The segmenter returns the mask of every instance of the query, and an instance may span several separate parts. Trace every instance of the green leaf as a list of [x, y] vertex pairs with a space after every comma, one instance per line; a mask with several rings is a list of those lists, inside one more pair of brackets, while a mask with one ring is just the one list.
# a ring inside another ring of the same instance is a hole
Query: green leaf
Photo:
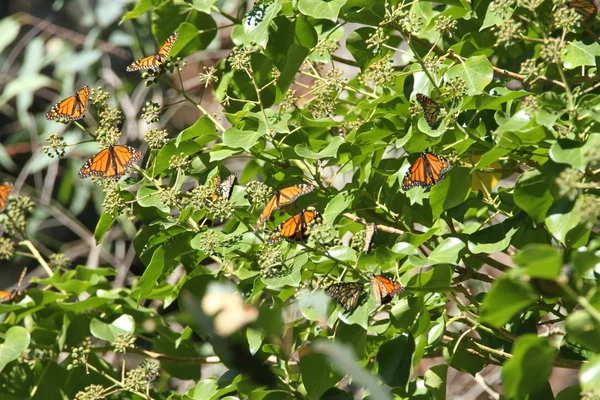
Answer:
[[345, 211], [346, 211], [354, 199], [353, 195], [347, 192], [340, 192], [328, 203], [323, 214], [323, 218], [324, 222], [332, 226], [338, 216]]
[[452, 168], [447, 174], [445, 178], [438, 184], [433, 186], [430, 193], [430, 204], [434, 218], [438, 218], [443, 212], [464, 202], [468, 197], [471, 192], [471, 178], [469, 169], [465, 168]]
[[483, 31], [483, 30], [492, 26], [498, 26], [502, 25], [505, 21], [510, 20], [512, 15], [514, 11], [513, 8], [508, 7], [504, 7], [500, 9], [492, 7], [497, 3], [490, 2], [488, 5], [485, 16], [485, 18], [479, 31]]
[[209, 14], [212, 12], [212, 8], [218, 0], [192, 0], [192, 7], [197, 10], [201, 12]]
[[560, 273], [563, 262], [563, 258], [562, 254], [549, 244], [532, 244], [526, 246], [513, 257], [513, 261], [520, 267], [525, 269], [525, 273], [531, 277], [547, 279], [555, 279]]
[[439, 265], [425, 272], [420, 272], [412, 277], [406, 287], [420, 288], [425, 289], [438, 290], [444, 288], [449, 288], [453, 272], [449, 265]]
[[251, 22], [256, 21], [252, 18], [250, 21], [247, 15], [253, 12], [251, 11], [243, 18], [243, 31], [245, 35], [242, 39], [242, 35], [236, 35], [237, 39], [235, 44], [241, 44], [250, 45], [251, 43], [255, 43], [262, 47], [266, 47], [269, 36], [269, 27], [271, 23], [275, 18], [281, 9], [281, 0], [276, 0], [270, 3], [264, 3], [255, 5], [255, 8], [260, 6], [267, 5], [265, 10], [263, 19], [256, 25], [250, 25]]
[[138, 18], [149, 10], [158, 6], [168, 0], [139, 0], [134, 9], [126, 13], [123, 17], [119, 23], [120, 24], [128, 20]]
[[582, 391], [600, 391], [600, 355], [596, 355], [587, 361], [580, 370], [579, 376], [579, 380]]
[[425, 385], [428, 389], [434, 400], [446, 400], [446, 386], [448, 365], [444, 364], [440, 364], [432, 367], [425, 372], [424, 377], [424, 381]]
[[600, 44], [593, 42], [588, 45], [580, 41], [575, 40], [569, 43], [565, 48], [565, 53], [561, 55], [564, 67], [568, 69], [573, 69], [582, 66], [595, 66], [596, 64], [595, 58], [600, 56]]
[[481, 322], [498, 328], [506, 323], [518, 312], [524, 309], [535, 302], [538, 297], [527, 283], [517, 280], [513, 280], [507, 277], [503, 277], [496, 280], [485, 297], [481, 310]]
[[512, 238], [519, 229], [518, 225], [509, 219], [501, 223], [492, 225], [478, 231], [470, 235], [468, 243], [469, 251], [474, 254], [482, 254], [480, 253], [490, 254], [496, 252], [505, 250], [510, 244]]
[[551, 159], [556, 163], [567, 164], [574, 168], [584, 171], [590, 162], [595, 161], [592, 150], [600, 148], [600, 134], [594, 133], [590, 134], [586, 142], [577, 141], [562, 139], [558, 140], [551, 146], [549, 154]]
[[310, 353], [301, 357], [299, 364], [301, 376], [309, 398], [315, 399], [319, 399], [322, 394], [328, 389], [337, 383], [343, 377], [336, 372], [333, 366], [324, 355], [317, 353]]
[[352, 381], [369, 391], [371, 396], [375, 399], [386, 400], [392, 400], [390, 393], [381, 386], [375, 377], [360, 367], [361, 362], [357, 359], [352, 347], [331, 341], [320, 340], [312, 347], [317, 351], [327, 355], [338, 371], [347, 376], [351, 377]]
[[377, 354], [377, 362], [380, 375], [384, 383], [392, 387], [396, 387], [405, 388], [412, 373], [412, 359], [415, 348], [415, 343], [412, 337], [409, 333], [403, 333], [395, 339], [387, 341], [381, 345]]
[[551, 373], [553, 368], [553, 362], [558, 352], [546, 339], [533, 334], [527, 334], [518, 338], [513, 346], [512, 357], [504, 365], [502, 371], [502, 376], [505, 389], [505, 394], [507, 398], [524, 398], [529, 394], [534, 393], [544, 388]]
[[360, 68], [363, 70], [377, 60], [384, 56], [383, 52], [377, 52], [375, 47], [369, 48], [366, 41], [370, 36], [376, 32], [374, 28], [368, 27], [364, 27], [356, 30], [351, 33], [346, 40], [346, 47], [350, 53], [357, 62]]
[[600, 337], [600, 323], [590, 315], [587, 311], [579, 310], [569, 314], [566, 320], [565, 325], [566, 331], [570, 339], [582, 346], [586, 349], [595, 353], [600, 353], [600, 341], [598, 340]]
[[[183, 130], [177, 137], [175, 142], [175, 146], [179, 147], [180, 143], [190, 140], [194, 140], [199, 144], [204, 144], [209, 142], [213, 140], [217, 140], [220, 136], [216, 131], [214, 123], [206, 116], [202, 116], [191, 126]], [[198, 143], [199, 138], [201, 143]]]
[[444, 264], [452, 264], [457, 265], [459, 258], [460, 251], [466, 247], [465, 243], [457, 238], [451, 237], [442, 241], [429, 255], [422, 263], [411, 257], [411, 261], [417, 266], [422, 266]]
[[204, 379], [199, 382], [194, 386], [188, 390], [184, 397], [185, 400], [203, 400], [210, 399], [217, 393], [219, 384], [213, 379]]
[[96, 338], [110, 342], [114, 341], [120, 334], [133, 334], [135, 331], [135, 321], [131, 315], [123, 314], [111, 323], [106, 323], [96, 318], [93, 318], [90, 324], [90, 333]]
[[28, 349], [31, 339], [29, 331], [23, 327], [17, 326], [13, 326], [4, 334], [4, 342], [0, 346], [0, 372], [4, 369], [7, 364], [17, 359]]
[[103, 212], [100, 217], [96, 226], [94, 234], [96, 244], [100, 244], [103, 240], [104, 236], [110, 229], [114, 223], [117, 218], [113, 216], [104, 212]]
[[514, 200], [517, 206], [524, 210], [535, 222], [541, 222], [545, 219], [547, 212], [550, 208], [554, 200], [550, 190], [554, 184], [554, 175], [549, 171], [544, 171], [536, 169], [530, 169], [519, 176], [515, 184], [514, 195]]
[[491, 83], [493, 78], [493, 69], [491, 64], [485, 56], [474, 56], [467, 59], [465, 62], [456, 64], [447, 71], [444, 76], [445, 82], [448, 82], [455, 78], [460, 78], [464, 80], [467, 86], [467, 91], [468, 95], [475, 95], [481, 93], [487, 85]]
[[331, 139], [331, 140], [326, 147], [321, 150], [316, 152], [309, 148], [304, 144], [299, 144], [294, 147], [294, 150], [297, 155], [303, 158], [312, 159], [316, 159], [331, 158], [336, 157], [339, 148], [345, 141], [342, 137], [336, 136]]
[[258, 141], [262, 137], [267, 133], [259, 130], [255, 131], [241, 130], [234, 128], [228, 128], [223, 135], [223, 144], [233, 149], [241, 148], [247, 151], [251, 149]]
[[346, 4], [347, 0], [298, 0], [298, 10], [305, 15], [320, 19], [328, 19], [335, 22], [342, 7]]
[[165, 268], [165, 261], [166, 257], [164, 248], [162, 245], [157, 247], [152, 256], [151, 260], [140, 279], [139, 285], [140, 285], [139, 299], [141, 299], [149, 294], [157, 283], [158, 279], [162, 274]]
[[[545, 220], [545, 224], [548, 230], [556, 239], [569, 248], [582, 246], [586, 242], [591, 228], [586, 228], [586, 216], [582, 214], [582, 202], [586, 199], [583, 196], [578, 198], [575, 203], [567, 199], [563, 199], [553, 205], [549, 211]], [[579, 242], [583, 237], [584, 243]]]

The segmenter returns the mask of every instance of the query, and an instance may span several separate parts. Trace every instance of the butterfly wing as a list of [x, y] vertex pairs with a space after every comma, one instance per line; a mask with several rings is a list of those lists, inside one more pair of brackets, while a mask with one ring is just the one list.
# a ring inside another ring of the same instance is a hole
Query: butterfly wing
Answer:
[[371, 251], [375, 234], [377, 229], [376, 230], [376, 225], [373, 223], [367, 223], [365, 229], [365, 240], [363, 249], [365, 253], [369, 253]]
[[423, 110], [426, 121], [431, 128], [434, 128], [436, 124], [440, 111], [440, 105], [438, 104], [430, 98], [420, 93], [417, 93], [416, 97], [421, 106]]
[[596, 0], [574, 0], [566, 3], [566, 6], [575, 9], [575, 11], [583, 17], [586, 21], [591, 19], [597, 15], [600, 10], [600, 1]]
[[441, 156], [436, 155], [432, 153], [423, 152], [413, 163], [409, 168], [403, 180], [402, 189], [406, 191], [415, 186], [420, 186], [424, 188], [428, 188], [440, 182], [451, 168], [451, 164], [446, 159]]
[[123, 175], [131, 164], [142, 157], [142, 153], [130, 146], [120, 145], [115, 146], [111, 146], [104, 150], [98, 153], [87, 161], [79, 171], [79, 178], [86, 178], [92, 176], [98, 176], [104, 178], [118, 178]]
[[24, 268], [17, 282], [14, 290], [10, 291], [0, 291], [0, 303], [13, 300], [15, 297], [20, 295], [21, 294], [21, 290], [20, 289], [25, 278], [27, 272], [27, 268]]
[[406, 191], [413, 187], [417, 186], [421, 186], [425, 181], [425, 169], [423, 157], [419, 156], [410, 166], [403, 180], [402, 189]]
[[451, 169], [451, 165], [446, 159], [441, 156], [436, 155], [432, 153], [426, 153], [423, 155], [424, 159], [425, 169], [428, 176], [428, 181], [429, 186], [436, 184], [442, 180], [447, 172]]
[[78, 176], [83, 179], [92, 176], [102, 176], [108, 172], [112, 168], [114, 169], [112, 165], [112, 155], [109, 148], [108, 148], [101, 151], [87, 161], [82, 167], [79, 172]]
[[320, 218], [320, 213], [314, 210], [303, 210], [302, 212], [292, 217], [281, 224], [276, 229], [276, 234], [273, 235], [269, 241], [272, 243], [276, 243], [285, 238], [293, 239], [298, 241], [306, 239], [306, 232], [309, 224], [313, 223], [316, 219]]
[[156, 69], [165, 62], [178, 36], [178, 33], [173, 33], [166, 41], [161, 47], [157, 53], [151, 56], [145, 57], [139, 60], [135, 61], [126, 68], [126, 71], [130, 72], [139, 70], [144, 69]]
[[264, 208], [255, 226], [255, 230], [265, 221], [269, 218], [273, 211], [291, 203], [301, 196], [314, 190], [314, 186], [305, 184], [300, 184], [288, 187], [287, 187], [276, 192]]
[[113, 159], [113, 164], [114, 174], [110, 174], [110, 171], [103, 177], [108, 178], [117, 178], [121, 176], [127, 172], [128, 167], [136, 161], [142, 158], [142, 153], [138, 150], [130, 146], [124, 145], [111, 146], [110, 148]]
[[54, 120], [60, 118], [65, 118], [69, 120], [78, 120], [83, 118], [87, 106], [87, 102], [91, 92], [88, 86], [83, 86], [78, 92], [54, 105], [47, 114], [46, 117], [49, 120]]
[[335, 300], [348, 312], [352, 312], [358, 305], [363, 289], [363, 282], [341, 282], [333, 284], [326, 288], [326, 293]]
[[376, 300], [377, 306], [389, 303], [392, 299], [394, 295], [403, 291], [404, 287], [399, 283], [394, 280], [383, 275], [373, 275], [371, 278], [372, 285], [372, 289]]
[[236, 176], [234, 174], [230, 174], [222, 183], [219, 183], [219, 189], [221, 197], [222, 197], [228, 200], [230, 199], [235, 185], [236, 180]]
[[4, 184], [0, 185], [0, 211], [2, 211], [6, 208], [7, 202], [8, 197], [13, 188], [13, 184], [9, 182], [5, 182]]

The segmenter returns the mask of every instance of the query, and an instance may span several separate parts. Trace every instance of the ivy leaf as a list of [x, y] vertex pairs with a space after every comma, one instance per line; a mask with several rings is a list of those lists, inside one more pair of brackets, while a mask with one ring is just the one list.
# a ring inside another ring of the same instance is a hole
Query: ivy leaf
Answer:
[[90, 324], [90, 333], [96, 338], [110, 342], [114, 341], [120, 334], [133, 334], [135, 331], [135, 321], [131, 315], [123, 314], [111, 323], [106, 323], [96, 318], [93, 318]]
[[542, 390], [547, 383], [547, 381], [553, 368], [553, 362], [559, 350], [552, 346], [547, 339], [531, 334], [520, 336], [515, 342], [512, 353], [513, 356], [504, 365], [502, 371], [502, 376], [505, 388], [505, 394], [507, 398], [524, 398], [529, 394]]
[[7, 364], [17, 359], [26, 351], [29, 346], [31, 338], [28, 330], [20, 326], [13, 326], [4, 334], [4, 341], [0, 346], [0, 372], [4, 369]]
[[342, 7], [346, 4], [347, 0], [298, 0], [298, 10], [305, 15], [320, 19], [328, 19], [335, 22]]
[[467, 60], [452, 67], [445, 73], [444, 78], [445, 82], [449, 82], [455, 78], [460, 78], [464, 80], [467, 86], [467, 91], [468, 95], [474, 95], [482, 92], [488, 84], [492, 83], [493, 75], [493, 69], [491, 64], [485, 56], [475, 56], [467, 59]]
[[596, 64], [595, 58], [600, 56], [600, 44], [594, 42], [588, 45], [582, 42], [583, 41], [574, 40], [567, 45], [565, 49], [567, 51], [560, 57], [562, 58], [564, 67], [568, 69], [573, 69], [582, 66], [595, 66]]
[[438, 218], [443, 212], [464, 202], [468, 197], [471, 192], [471, 180], [469, 168], [452, 168], [446, 175], [444, 179], [438, 184], [432, 187], [430, 195], [430, 204], [434, 218]]
[[538, 297], [527, 283], [516, 280], [512, 280], [506, 276], [495, 281], [491, 289], [485, 297], [481, 310], [481, 321], [495, 327], [500, 327], [506, 323], [512, 318], [514, 314], [522, 310], [536, 301]]

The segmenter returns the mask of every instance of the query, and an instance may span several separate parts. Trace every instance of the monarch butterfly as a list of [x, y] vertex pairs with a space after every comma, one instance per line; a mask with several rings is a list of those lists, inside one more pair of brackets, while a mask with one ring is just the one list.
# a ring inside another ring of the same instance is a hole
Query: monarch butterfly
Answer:
[[372, 288], [376, 301], [377, 306], [389, 303], [392, 299], [394, 295], [403, 291], [404, 290], [404, 286], [394, 280], [383, 275], [372, 275], [371, 278]]
[[80, 170], [78, 176], [81, 178], [86, 178], [92, 176], [98, 176], [102, 178], [118, 178], [125, 174], [128, 167], [143, 156], [141, 152], [134, 148], [126, 145], [112, 145], [101, 151], [87, 161]]
[[406, 191], [415, 186], [420, 186], [424, 188], [428, 188], [440, 182], [451, 168], [451, 164], [444, 158], [435, 154], [423, 151], [419, 157], [411, 164], [403, 180], [402, 189]]
[[363, 289], [363, 282], [339, 282], [341, 283], [336, 283], [329, 286], [325, 290], [328, 295], [334, 299], [348, 312], [352, 312], [358, 305]]
[[416, 96], [417, 101], [419, 102], [423, 110], [425, 119], [428, 124], [431, 128], [434, 128], [436, 124], [440, 111], [440, 105], [438, 104], [430, 98], [420, 93], [417, 93]]
[[566, 3], [566, 7], [567, 6], [574, 9], [579, 14], [584, 17], [584, 20], [588, 21], [597, 15], [600, 10], [600, 1], [596, 0], [573, 0]]
[[226, 199], [230, 199], [233, 191], [233, 188], [235, 184], [236, 178], [235, 174], [230, 174], [222, 183], [219, 175], [215, 176], [216, 182], [216, 186], [218, 187], [218, 191], [213, 194], [213, 201], [217, 200], [219, 196]]
[[273, 235], [269, 241], [271, 243], [276, 243], [286, 238], [297, 240], [301, 240], [305, 239], [308, 225], [316, 220], [320, 218], [320, 213], [315, 210], [303, 210], [303, 211], [285, 221], [276, 228], [276, 234]]
[[377, 229], [375, 224], [373, 223], [368, 223], [365, 228], [365, 240], [363, 249], [365, 253], [369, 253], [371, 251], [375, 234]]
[[12, 183], [8, 182], [3, 183], [5, 184], [0, 185], [0, 211], [2, 211], [6, 208], [7, 202], [8, 197], [13, 187]]
[[83, 118], [86, 108], [87, 102], [91, 92], [88, 86], [84, 86], [73, 95], [62, 100], [53, 106], [45, 117], [49, 120], [55, 120], [59, 118], [65, 118], [71, 121]]
[[291, 203], [301, 196], [314, 190], [314, 186], [306, 184], [299, 184], [276, 191], [263, 210], [256, 224], [254, 229], [256, 229], [265, 221], [269, 218], [273, 211]]
[[0, 302], [4, 302], [13, 300], [16, 297], [21, 295], [23, 293], [19, 290], [25, 277], [27, 272], [27, 268], [24, 268], [16, 284], [15, 288], [11, 291], [0, 291]]
[[178, 33], [176, 32], [167, 38], [166, 42], [162, 46], [156, 54], [141, 59], [134, 62], [125, 69], [129, 72], [136, 71], [142, 69], [150, 69], [157, 70], [166, 60], [174, 44], [178, 37]]

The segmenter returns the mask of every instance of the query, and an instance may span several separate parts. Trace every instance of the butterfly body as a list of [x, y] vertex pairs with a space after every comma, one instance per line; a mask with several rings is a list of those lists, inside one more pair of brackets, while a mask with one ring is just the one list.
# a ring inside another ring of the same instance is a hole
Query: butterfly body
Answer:
[[402, 189], [406, 191], [415, 186], [420, 186], [424, 188], [428, 188], [440, 182], [451, 168], [451, 164], [444, 157], [423, 151], [419, 157], [411, 164], [403, 180]]
[[158, 70], [159, 67], [164, 64], [174, 44], [178, 37], [178, 33], [176, 32], [167, 38], [166, 42], [161, 47], [157, 53], [151, 56], [146, 57], [136, 61], [135, 61], [125, 69], [129, 72], [135, 71], [143, 69], [149, 69]]
[[286, 238], [300, 241], [306, 238], [306, 232], [309, 224], [320, 218], [320, 213], [315, 210], [303, 210], [303, 211], [285, 221], [276, 228], [276, 231], [279, 235], [274, 234], [269, 241], [271, 243], [276, 243]]
[[325, 290], [328, 295], [334, 299], [348, 312], [352, 312], [358, 306], [363, 289], [363, 282], [340, 282], [328, 286]]
[[306, 184], [298, 184], [276, 191], [265, 207], [258, 220], [255, 226], [255, 230], [270, 217], [273, 211], [290, 204], [301, 196], [314, 190], [314, 186]]
[[372, 275], [371, 278], [372, 288], [376, 301], [377, 306], [389, 303], [392, 299], [394, 295], [403, 291], [404, 290], [404, 286], [394, 280], [383, 275]]
[[441, 108], [440, 105], [430, 98], [420, 93], [416, 93], [416, 98], [423, 110], [425, 119], [429, 126], [433, 129], [435, 128], [440, 111]]
[[0, 211], [2, 211], [6, 208], [8, 201], [8, 197], [12, 190], [13, 186], [13, 184], [9, 182], [5, 182], [4, 184], [0, 185]]
[[91, 92], [88, 86], [84, 86], [73, 95], [62, 100], [53, 106], [45, 117], [49, 120], [55, 120], [60, 118], [64, 118], [68, 120], [78, 120], [83, 118], [87, 106], [87, 102]]
[[85, 178], [95, 176], [103, 178], [116, 179], [124, 175], [127, 171], [128, 167], [143, 156], [140, 151], [130, 146], [124, 145], [112, 145], [101, 151], [87, 161], [82, 167], [79, 172], [79, 178]]

